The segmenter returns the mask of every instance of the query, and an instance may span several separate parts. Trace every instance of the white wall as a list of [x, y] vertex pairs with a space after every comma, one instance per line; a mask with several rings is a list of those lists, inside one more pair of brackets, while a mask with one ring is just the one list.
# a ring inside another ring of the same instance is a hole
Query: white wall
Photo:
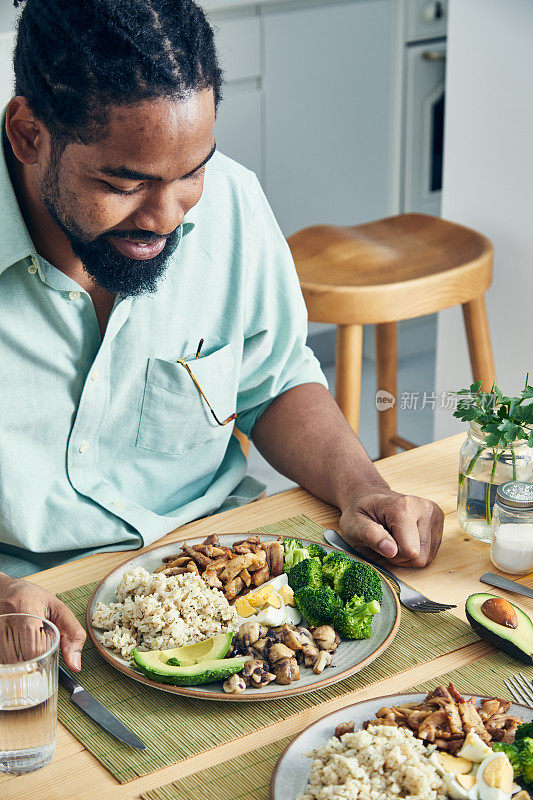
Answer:
[[[515, 393], [521, 389], [526, 371], [533, 373], [533, 3], [529, 0], [451, 0], [448, 39], [447, 105], [443, 216], [479, 230], [491, 239], [495, 247], [495, 271], [493, 284], [487, 296], [487, 301], [498, 383], [506, 393]], [[436, 385], [438, 390], [451, 390], [470, 384], [471, 376], [460, 309], [452, 309], [439, 314]], [[436, 418], [436, 439], [465, 428], [452, 418], [450, 412], [440, 410]]]
[[1, 3], [0, 8], [0, 110], [4, 106], [13, 95], [13, 85], [14, 79], [12, 67], [12, 53], [14, 45], [14, 32], [17, 16], [17, 12], [12, 4], [11, 0], [0, 0]]

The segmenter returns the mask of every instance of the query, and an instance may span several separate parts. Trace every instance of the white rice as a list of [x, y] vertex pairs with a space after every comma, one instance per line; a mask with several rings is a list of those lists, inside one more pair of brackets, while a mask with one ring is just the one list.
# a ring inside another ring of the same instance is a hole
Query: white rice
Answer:
[[310, 756], [313, 760], [310, 777], [306, 793], [300, 796], [297, 800], [390, 800], [445, 800], [447, 796], [440, 778], [435, 768], [427, 759], [435, 747], [428, 748], [407, 729], [381, 725], [343, 735], [340, 740], [333, 736], [325, 746], [315, 749]]
[[236, 610], [229, 603], [221, 591], [209, 587], [198, 574], [185, 574], [168, 577], [160, 573], [149, 573], [141, 566], [123, 574], [116, 591], [117, 601], [109, 604], [97, 603], [92, 619], [93, 627], [104, 630], [100, 639], [103, 645], [119, 653], [127, 661], [136, 647], [144, 651], [174, 648], [189, 643], [194, 643], [219, 633], [237, 630], [239, 626]]

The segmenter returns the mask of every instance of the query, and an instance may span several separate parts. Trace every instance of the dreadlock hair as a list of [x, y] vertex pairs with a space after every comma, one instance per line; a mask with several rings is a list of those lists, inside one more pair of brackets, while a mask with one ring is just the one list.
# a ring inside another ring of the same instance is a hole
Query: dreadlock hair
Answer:
[[124, 105], [162, 97], [180, 100], [192, 91], [213, 88], [216, 107], [221, 99], [222, 73], [218, 64], [213, 32], [201, 8], [192, 0], [14, 0], [15, 7], [24, 5], [19, 21], [14, 60], [16, 94], [25, 97], [37, 118], [45, 124], [56, 144], [74, 141], [86, 144], [104, 137], [110, 104]]

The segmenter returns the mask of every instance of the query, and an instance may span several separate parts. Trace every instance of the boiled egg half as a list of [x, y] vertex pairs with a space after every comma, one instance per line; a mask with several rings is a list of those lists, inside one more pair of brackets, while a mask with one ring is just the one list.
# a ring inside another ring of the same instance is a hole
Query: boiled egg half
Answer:
[[237, 599], [235, 606], [238, 615], [243, 621], [252, 619], [260, 624], [270, 627], [277, 627], [287, 623], [297, 625], [302, 619], [301, 613], [294, 605], [293, 591], [288, 585], [288, 577], [285, 573], [272, 579], [251, 592]]

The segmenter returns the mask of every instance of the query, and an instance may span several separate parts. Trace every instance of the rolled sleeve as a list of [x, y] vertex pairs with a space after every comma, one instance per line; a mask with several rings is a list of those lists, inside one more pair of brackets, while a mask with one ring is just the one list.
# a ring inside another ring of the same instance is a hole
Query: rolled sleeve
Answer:
[[237, 403], [237, 426], [246, 436], [250, 437], [257, 420], [277, 397], [291, 388], [308, 383], [319, 383], [327, 388], [327, 382], [319, 363], [306, 343], [307, 333], [307, 313], [291, 253], [258, 182], [254, 177], [256, 201], [246, 243], [246, 299], [244, 345]]

